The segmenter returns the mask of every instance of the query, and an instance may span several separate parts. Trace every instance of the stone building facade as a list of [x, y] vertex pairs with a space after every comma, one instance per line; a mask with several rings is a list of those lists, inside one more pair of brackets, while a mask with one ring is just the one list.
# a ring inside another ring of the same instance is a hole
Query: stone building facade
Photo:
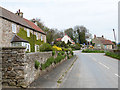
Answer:
[[[32, 22], [24, 18], [19, 15], [17, 15], [1, 7], [0, 8], [0, 47], [10, 47], [12, 46], [11, 42], [15, 34], [16, 36], [18, 32], [19, 33], [20, 28], [22, 28], [27, 32], [27, 36], [29, 33], [35, 34], [33, 35], [36, 35], [36, 38], [39, 39], [45, 43], [46, 43], [46, 34], [37, 26]], [[16, 13], [21, 13], [20, 10]], [[18, 41], [21, 42], [23, 41]], [[30, 22], [27, 22], [28, 21]]]
[[99, 49], [114, 49], [114, 43], [112, 43], [112, 41], [105, 39], [104, 36], [100, 37], [96, 37], [96, 36], [95, 34], [93, 40], [92, 38], [92, 43], [96, 44], [94, 46], [94, 48]]

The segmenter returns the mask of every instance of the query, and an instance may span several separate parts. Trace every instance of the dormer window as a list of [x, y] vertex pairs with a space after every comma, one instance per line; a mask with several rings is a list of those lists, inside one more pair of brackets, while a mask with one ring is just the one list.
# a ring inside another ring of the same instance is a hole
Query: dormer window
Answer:
[[12, 32], [15, 33], [16, 33], [16, 25], [14, 24], [12, 24]]
[[36, 31], [36, 38], [38, 41], [38, 33]]
[[31, 30], [27, 29], [27, 37], [30, 37], [30, 31]]

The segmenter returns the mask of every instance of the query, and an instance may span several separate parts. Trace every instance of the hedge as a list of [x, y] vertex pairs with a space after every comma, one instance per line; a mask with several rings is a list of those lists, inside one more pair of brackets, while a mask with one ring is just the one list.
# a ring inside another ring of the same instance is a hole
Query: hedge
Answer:
[[104, 53], [104, 51], [98, 50], [94, 50], [86, 49], [81, 51], [84, 53]]
[[120, 55], [118, 54], [116, 54], [111, 52], [107, 52], [104, 54], [113, 58], [115, 58], [119, 60], [120, 60]]

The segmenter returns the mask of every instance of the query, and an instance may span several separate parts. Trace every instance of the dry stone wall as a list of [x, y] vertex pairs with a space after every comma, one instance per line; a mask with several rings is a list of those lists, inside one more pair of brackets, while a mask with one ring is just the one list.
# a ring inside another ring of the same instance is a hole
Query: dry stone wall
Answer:
[[52, 57], [52, 52], [43, 52], [29, 53], [25, 53], [25, 47], [5, 47], [3, 48], [2, 49], [2, 85], [5, 86], [12, 86], [25, 87], [27, 86], [36, 79], [39, 75], [41, 71], [36, 69], [35, 68], [35, 60], [37, 60], [41, 63], [47, 62], [46, 61], [51, 55]]

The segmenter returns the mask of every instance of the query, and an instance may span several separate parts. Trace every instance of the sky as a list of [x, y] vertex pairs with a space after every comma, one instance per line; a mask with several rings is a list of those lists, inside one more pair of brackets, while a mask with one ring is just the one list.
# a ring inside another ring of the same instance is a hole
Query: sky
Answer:
[[96, 35], [99, 37], [103, 35], [104, 35], [104, 37], [110, 40], [114, 41], [113, 31], [113, 27], [115, 29], [116, 37], [118, 37], [118, 4], [119, 0], [0, 0], [0, 6], [1, 6], [14, 13], [19, 9], [24, 13], [23, 16], [23, 17], [27, 19], [40, 18], [41, 20], [44, 24], [45, 25], [50, 28], [57, 28], [58, 30], [62, 30], [62, 31], [68, 28], [72, 28], [77, 25], [82, 25], [86, 27], [92, 35]]

